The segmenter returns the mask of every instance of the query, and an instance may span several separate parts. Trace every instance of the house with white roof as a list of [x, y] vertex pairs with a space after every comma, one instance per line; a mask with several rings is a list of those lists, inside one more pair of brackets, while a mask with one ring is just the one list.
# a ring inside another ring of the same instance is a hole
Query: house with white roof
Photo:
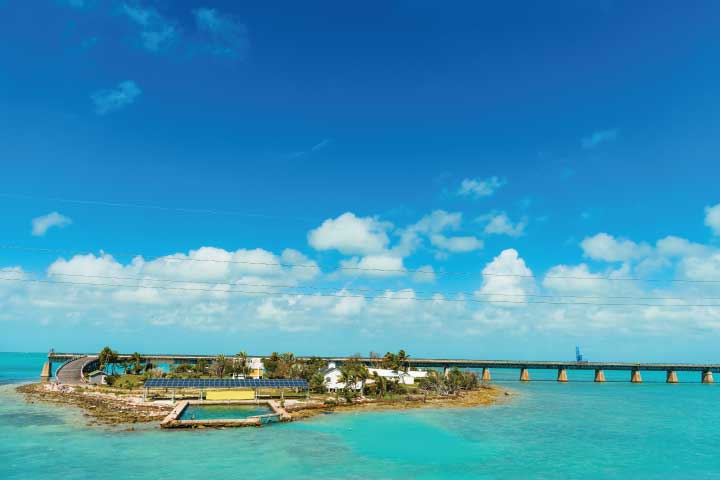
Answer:
[[[375, 374], [388, 380], [406, 385], [411, 385], [415, 383], [416, 379], [426, 378], [428, 371], [410, 370], [408, 372], [377, 368], [368, 368], [369, 376], [364, 385], [368, 385], [374, 383], [373, 376]], [[340, 369], [334, 362], [330, 362], [326, 368], [320, 371], [324, 378], [324, 383], [328, 391], [333, 392], [345, 389], [345, 384], [342, 380], [342, 374]], [[358, 391], [362, 389], [362, 382], [357, 382], [353, 389]]]
[[[342, 373], [340, 369], [334, 362], [329, 362], [327, 368], [320, 370], [320, 372], [324, 378], [324, 384], [329, 392], [334, 392], [345, 389], [345, 382], [342, 381]], [[359, 392], [362, 388], [362, 382], [357, 382], [353, 389]]]
[[416, 379], [426, 378], [428, 372], [417, 370], [401, 371], [378, 368], [369, 368], [368, 370], [371, 377], [375, 374], [388, 380], [396, 382], [405, 385], [410, 385], [414, 384]]

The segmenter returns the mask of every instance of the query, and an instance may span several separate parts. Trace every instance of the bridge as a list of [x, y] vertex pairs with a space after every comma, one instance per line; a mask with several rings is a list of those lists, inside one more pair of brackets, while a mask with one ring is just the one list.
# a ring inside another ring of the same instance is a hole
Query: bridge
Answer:
[[[520, 371], [519, 380], [525, 382], [530, 381], [530, 370], [557, 370], [557, 382], [568, 382], [567, 370], [594, 371], [594, 382], [605, 383], [605, 371], [629, 371], [629, 380], [633, 383], [642, 383], [641, 371], [659, 371], [666, 372], [666, 383], [678, 383], [677, 372], [698, 372], [702, 383], [714, 383], [713, 373], [720, 373], [720, 364], [672, 363], [593, 362], [551, 361], [500, 360], [416, 358], [409, 357], [406, 361], [408, 367], [442, 369], [446, 375], [453, 368], [482, 370], [482, 380], [486, 382], [491, 381], [491, 369], [514, 369]], [[187, 363], [194, 364], [202, 360], [210, 362], [216, 359], [216, 355], [150, 354], [141, 354], [142, 358], [154, 364], [174, 364]], [[58, 372], [68, 366], [67, 362], [83, 363], [77, 360], [84, 358], [86, 363], [90, 357], [95, 358], [97, 354], [77, 353], [60, 353], [52, 351], [48, 354], [48, 361], [43, 368], [41, 378], [48, 379], [52, 376], [52, 363], [64, 363], [66, 367], [61, 367]], [[381, 359], [365, 357], [318, 357], [298, 356], [298, 360], [320, 359], [326, 362], [332, 362], [341, 365], [352, 358], [360, 361], [369, 366], [376, 364]], [[118, 354], [119, 361], [130, 360], [132, 354]], [[248, 357], [266, 358], [270, 355], [248, 355]], [[228, 359], [234, 358], [234, 355], [227, 355]]]

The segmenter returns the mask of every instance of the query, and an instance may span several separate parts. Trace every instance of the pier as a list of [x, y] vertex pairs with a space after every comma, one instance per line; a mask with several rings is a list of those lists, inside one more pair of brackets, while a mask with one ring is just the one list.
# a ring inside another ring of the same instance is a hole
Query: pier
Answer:
[[[453, 368], [481, 370], [481, 380], [487, 382], [491, 381], [491, 369], [512, 369], [520, 371], [519, 380], [525, 382], [531, 381], [530, 370], [557, 370], [557, 381], [563, 383], [568, 382], [568, 370], [585, 370], [594, 371], [594, 382], [605, 383], [605, 371], [628, 371], [628, 380], [633, 383], [642, 383], [642, 371], [665, 371], [667, 383], [678, 383], [677, 372], [697, 372], [702, 383], [709, 384], [714, 383], [713, 373], [720, 373], [720, 364], [662, 363], [601, 362], [501, 360], [417, 358], [409, 357], [406, 365], [415, 368], [431, 368], [447, 372]], [[142, 357], [155, 364], [165, 364], [196, 363], [201, 360], [211, 362], [217, 357], [213, 355], [153, 354], [143, 354]], [[45, 379], [52, 377], [52, 364], [64, 364], [68, 362], [82, 363], [81, 359], [92, 360], [97, 354], [49, 352], [47, 361], [40, 376]], [[351, 357], [308, 357], [298, 356], [297, 360], [307, 360], [317, 358], [340, 365], [348, 361]], [[379, 360], [375, 358], [363, 357], [358, 360], [369, 366], [374, 365]], [[127, 360], [131, 358], [131, 354], [119, 354], [119, 360]], [[248, 355], [254, 357], [266, 358], [270, 355]]]

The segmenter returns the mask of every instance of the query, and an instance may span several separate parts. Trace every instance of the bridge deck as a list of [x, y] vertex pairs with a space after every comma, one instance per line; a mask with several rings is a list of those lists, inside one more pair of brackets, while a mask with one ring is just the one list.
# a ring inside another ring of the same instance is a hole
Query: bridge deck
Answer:
[[[407, 363], [412, 367], [421, 368], [435, 368], [456, 367], [460, 368], [531, 369], [558, 369], [562, 368], [570, 370], [625, 370], [662, 371], [695, 371], [699, 372], [710, 371], [716, 373], [720, 372], [720, 364], [674, 363], [610, 362], [537, 361], [515, 360], [450, 359], [409, 358]], [[200, 360], [211, 361], [217, 357], [213, 355], [150, 354], [142, 354], [142, 357], [157, 363], [169, 363], [196, 362]], [[96, 354], [68, 353], [61, 353], [55, 352], [48, 355], [49, 362], [61, 362], [83, 355], [92, 356]], [[350, 357], [313, 357], [329, 362], [334, 362], [341, 364], [348, 361]], [[378, 359], [360, 358], [365, 364], [371, 364]], [[130, 358], [130, 354], [120, 354], [118, 359], [123, 360]], [[268, 357], [268, 355], [248, 355], [252, 357]], [[312, 357], [297, 357], [298, 359], [305, 360]]]

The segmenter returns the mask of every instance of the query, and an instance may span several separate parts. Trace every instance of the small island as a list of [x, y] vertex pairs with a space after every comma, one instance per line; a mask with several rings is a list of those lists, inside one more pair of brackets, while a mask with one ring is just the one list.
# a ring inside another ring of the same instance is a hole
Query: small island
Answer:
[[141, 354], [120, 355], [108, 346], [96, 355], [72, 359], [59, 367], [55, 380], [25, 385], [17, 388], [30, 402], [39, 401], [82, 408], [91, 424], [112, 425], [157, 422], [164, 428], [195, 428], [241, 426], [259, 426], [268, 423], [300, 420], [327, 413], [369, 410], [428, 408], [463, 408], [490, 405], [500, 401], [510, 393], [481, 380], [475, 372], [458, 370], [411, 369], [406, 351], [389, 352], [382, 356], [372, 353], [364, 359], [357, 355], [344, 359], [341, 364], [317, 357], [298, 358], [292, 353], [274, 353], [267, 357], [249, 357], [245, 351], [233, 356], [225, 355], [166, 365], [156, 365]]

